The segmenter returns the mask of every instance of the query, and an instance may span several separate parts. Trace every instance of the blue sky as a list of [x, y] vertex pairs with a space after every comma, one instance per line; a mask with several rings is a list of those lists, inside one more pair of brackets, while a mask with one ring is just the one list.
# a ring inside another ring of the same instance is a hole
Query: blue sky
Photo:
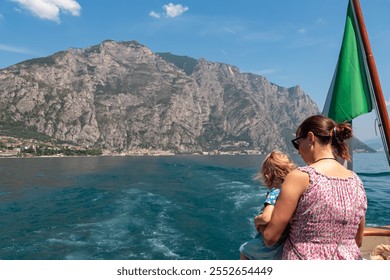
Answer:
[[[218, 0], [181, 0], [175, 1], [143, 0], [0, 0], [0, 69], [28, 59], [45, 56], [71, 48], [84, 48], [98, 44], [107, 39], [122, 41], [135, 40], [145, 45], [155, 52], [166, 52], [235, 65], [243, 72], [251, 72], [265, 76], [272, 82], [285, 87], [299, 85], [317, 104], [322, 110], [337, 61], [345, 23], [347, 0]], [[361, 5], [378, 70], [385, 98], [390, 104], [390, 0], [361, 0]], [[375, 113], [370, 113], [357, 119], [353, 125], [357, 136], [363, 140], [375, 137], [374, 123]]]

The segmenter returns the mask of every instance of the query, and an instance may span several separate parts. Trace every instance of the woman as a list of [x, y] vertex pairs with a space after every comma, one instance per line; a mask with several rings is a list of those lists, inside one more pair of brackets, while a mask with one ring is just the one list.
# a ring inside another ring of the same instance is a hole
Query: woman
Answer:
[[336, 124], [333, 120], [321, 115], [315, 115], [305, 120], [296, 131], [296, 137], [292, 142], [307, 165], [291, 172], [287, 176], [283, 184], [270, 221], [267, 226], [261, 228], [265, 244], [270, 247], [278, 241], [286, 226], [290, 223], [290, 234], [283, 250], [283, 259], [361, 259], [360, 247], [362, 243], [367, 205], [367, 199], [362, 182], [355, 173], [347, 169], [337, 161], [336, 156], [345, 160], [350, 160], [349, 150], [345, 140], [352, 138], [352, 129], [350, 124], [346, 123]]

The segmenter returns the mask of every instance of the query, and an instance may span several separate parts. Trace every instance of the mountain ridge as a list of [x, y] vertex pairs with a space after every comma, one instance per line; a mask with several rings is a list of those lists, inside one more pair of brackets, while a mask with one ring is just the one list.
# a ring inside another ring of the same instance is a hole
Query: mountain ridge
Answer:
[[231, 65], [167, 53], [156, 53], [136, 41], [117, 42], [107, 39], [100, 44], [83, 49], [73, 48], [46, 57], [27, 60], [0, 70], [0, 133], [3, 125], [21, 124], [55, 141], [111, 150], [158, 149], [172, 151], [176, 153], [189, 153], [218, 150], [253, 150], [264, 153], [274, 149], [292, 151], [290, 140], [300, 122], [308, 116], [319, 112], [317, 106], [299, 86], [287, 88], [275, 84], [260, 75], [240, 72], [239, 68]]

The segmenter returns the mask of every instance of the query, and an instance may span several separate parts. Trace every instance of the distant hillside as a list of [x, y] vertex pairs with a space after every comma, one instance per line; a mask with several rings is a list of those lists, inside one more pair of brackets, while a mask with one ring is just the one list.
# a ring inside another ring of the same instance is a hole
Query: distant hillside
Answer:
[[376, 137], [378, 138], [368, 139], [370, 140], [364, 140], [364, 143], [376, 151], [381, 152], [379, 151], [384, 151], [383, 145], [382, 141], [380, 137]]
[[235, 66], [166, 53], [153, 53], [149, 48], [134, 41], [126, 42], [105, 41], [98, 45], [83, 49], [69, 49], [46, 57], [25, 61], [0, 70], [0, 133], [19, 135], [23, 132], [39, 138], [111, 150], [150, 149], [170, 150], [179, 153], [188, 153], [218, 150], [251, 150], [267, 152], [273, 149], [293, 151], [290, 140], [294, 136], [296, 127], [305, 118], [319, 112], [317, 106], [299, 86], [287, 88], [272, 83], [262, 76], [249, 73], [242, 73]]
[[361, 141], [356, 138], [354, 138], [352, 139], [352, 143], [353, 151], [356, 152], [360, 152], [373, 153], [378, 152], [375, 149], [369, 146], [365, 143]]

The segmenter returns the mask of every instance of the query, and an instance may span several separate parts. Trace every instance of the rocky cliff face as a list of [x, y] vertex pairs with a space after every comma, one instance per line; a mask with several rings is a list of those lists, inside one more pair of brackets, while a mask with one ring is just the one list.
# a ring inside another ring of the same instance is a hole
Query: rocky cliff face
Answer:
[[145, 148], [162, 149], [185, 153], [217, 149], [257, 149], [264, 152], [277, 148], [287, 151], [291, 149], [289, 142], [293, 135], [298, 124], [307, 116], [318, 113], [317, 105], [298, 87], [284, 88], [271, 83], [262, 76], [241, 72], [234, 66], [166, 54], [156, 54], [146, 47], [136, 42], [122, 42], [106, 41], [99, 45], [84, 49], [72, 49], [54, 54], [48, 57], [30, 60], [0, 70], [0, 125], [16, 123], [35, 129], [39, 132], [57, 140], [110, 149], [126, 149]]

